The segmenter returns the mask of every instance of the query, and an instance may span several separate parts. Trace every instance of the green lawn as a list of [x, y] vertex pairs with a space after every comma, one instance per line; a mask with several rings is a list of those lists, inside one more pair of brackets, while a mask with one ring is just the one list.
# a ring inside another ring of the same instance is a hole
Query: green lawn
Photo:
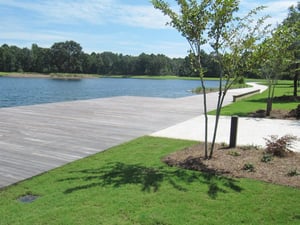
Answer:
[[0, 72], [0, 76], [4, 76], [8, 74], [7, 72]]
[[[141, 224], [145, 225], [164, 224], [226, 224], [300, 224], [300, 190], [293, 188], [265, 183], [247, 179], [230, 179], [167, 166], [161, 162], [161, 158], [169, 153], [195, 144], [195, 142], [151, 137], [142, 137], [93, 156], [74, 162], [0, 191], [0, 225], [15, 224], [61, 224], [65, 225], [72, 224], [119, 224]], [[17, 198], [26, 194], [39, 195], [38, 199], [31, 203], [20, 203]]]
[[[268, 93], [268, 91], [264, 91], [266, 92], [252, 96], [248, 98], [242, 99], [230, 105], [223, 107], [222, 110], [221, 114], [224, 115], [230, 115], [247, 116], [249, 112], [253, 112], [260, 109], [266, 109], [266, 104]], [[279, 81], [279, 82], [275, 90], [275, 96], [292, 95], [293, 95], [293, 92], [292, 81]], [[291, 110], [296, 108], [300, 102], [282, 102], [274, 101], [273, 104], [273, 109], [280, 109]], [[209, 113], [211, 114], [216, 113], [213, 111]], [[299, 90], [300, 91], [300, 87]], [[300, 96], [300, 92], [299, 93]]]

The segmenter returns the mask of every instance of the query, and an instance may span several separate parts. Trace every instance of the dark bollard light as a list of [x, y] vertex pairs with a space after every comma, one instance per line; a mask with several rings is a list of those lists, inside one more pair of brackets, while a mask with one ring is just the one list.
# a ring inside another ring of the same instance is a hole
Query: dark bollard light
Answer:
[[230, 148], [234, 148], [236, 147], [237, 139], [238, 123], [238, 116], [232, 116], [231, 119], [231, 125], [230, 138], [230, 142], [229, 146]]

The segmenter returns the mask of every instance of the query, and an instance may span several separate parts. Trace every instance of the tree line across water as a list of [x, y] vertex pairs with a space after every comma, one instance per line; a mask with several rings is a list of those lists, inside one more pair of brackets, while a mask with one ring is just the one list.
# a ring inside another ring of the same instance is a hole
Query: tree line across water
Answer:
[[[22, 48], [5, 44], [0, 47], [0, 71], [5, 72], [26, 72], [49, 73], [78, 73], [89, 74], [112, 75], [169, 75], [199, 77], [199, 71], [195, 70], [193, 57], [187, 56], [184, 58], [171, 58], [161, 54], [147, 54], [143, 53], [138, 56], [132, 56], [109, 52], [96, 53], [92, 52], [91, 54], [85, 53], [79, 43], [71, 40], [69, 41], [55, 43], [49, 48], [44, 48], [40, 47], [36, 44], [32, 44], [31, 48]], [[294, 79], [294, 92], [297, 96], [297, 86], [300, 71], [299, 67], [300, 45], [299, 37], [300, 29], [300, 2], [295, 6], [290, 6], [287, 18], [272, 32], [271, 36], [267, 37], [260, 43], [253, 47], [251, 51], [246, 50], [242, 48], [238, 48], [241, 65], [237, 70], [242, 71], [243, 76], [252, 78], [261, 77], [271, 77], [275, 79]], [[202, 50], [198, 53], [201, 60], [201, 70], [203, 77], [212, 77], [219, 76], [220, 72], [220, 56], [224, 62], [223, 73], [228, 73], [231, 69], [226, 67], [234, 64], [238, 64], [238, 60], [228, 61], [228, 54], [207, 53]], [[252, 68], [248, 68], [243, 58], [250, 58]], [[162, 5], [163, 1], [153, 1]], [[251, 37], [246, 43], [251, 43]], [[239, 2], [231, 0], [234, 3]], [[242, 42], [238, 44], [246, 44]], [[230, 49], [233, 51], [237, 49]]]
[[[32, 44], [31, 49], [27, 48], [22, 48], [15, 46], [10, 46], [4, 43], [0, 48], [0, 71], [5, 72], [26, 72], [49, 73], [79, 73], [90, 74], [113, 75], [165, 75], [188, 76], [192, 77], [197, 76], [192, 67], [189, 57], [181, 58], [171, 58], [162, 54], [147, 54], [143, 53], [138, 56], [132, 56], [109, 52], [97, 53], [93, 52], [90, 54], [84, 52], [80, 44], [72, 40], [68, 41], [55, 43], [49, 48], [44, 48], [40, 47], [36, 44]], [[205, 69], [205, 76], [212, 77], [218, 74], [216, 63], [213, 55], [202, 51], [203, 65]]]

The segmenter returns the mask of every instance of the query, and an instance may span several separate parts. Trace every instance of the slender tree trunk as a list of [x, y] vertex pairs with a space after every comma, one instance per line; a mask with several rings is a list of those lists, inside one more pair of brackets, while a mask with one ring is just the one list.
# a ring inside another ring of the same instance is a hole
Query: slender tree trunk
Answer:
[[223, 103], [227, 92], [227, 90], [224, 90], [223, 94], [222, 95], [221, 100], [216, 113], [216, 119], [215, 124], [213, 137], [211, 147], [209, 158], [212, 158], [214, 150], [218, 128], [220, 116], [222, 108]]
[[294, 87], [293, 96], [297, 97], [298, 93], [298, 85], [299, 73], [296, 71], [295, 73], [293, 85]]
[[[216, 113], [215, 124], [214, 126], [213, 137], [211, 145], [210, 153], [209, 158], [211, 159], [213, 154], [215, 143], [217, 132], [218, 125], [220, 113], [221, 112], [221, 108], [222, 104], [221, 105], [222, 99], [222, 79], [223, 81], [222, 77], [223, 77], [222, 71], [220, 71], [219, 78], [219, 86], [218, 99]], [[219, 57], [219, 54], [217, 49], [217, 57]], [[219, 67], [220, 69], [221, 70], [221, 67]], [[218, 60], [220, 60], [219, 58]], [[220, 61], [219, 62], [220, 64]]]
[[203, 91], [204, 110], [205, 124], [205, 159], [209, 158], [208, 157], [208, 117], [207, 113], [208, 115], [207, 108], [207, 100], [206, 89], [204, 83], [203, 77], [201, 77], [201, 84]]
[[214, 149], [216, 138], [218, 126], [220, 114], [221, 109], [218, 107], [216, 114], [214, 129], [213, 137], [211, 145], [210, 153], [209, 158], [211, 159], [213, 155]]
[[218, 101], [216, 112], [215, 122], [213, 134], [213, 137], [211, 145], [210, 153], [209, 158], [212, 158], [213, 153], [214, 149], [215, 143], [217, 132], [217, 131], [219, 120], [221, 109], [221, 100], [222, 96], [220, 95], [219, 94]]
[[205, 126], [205, 144], [204, 142], [205, 148], [205, 159], [209, 158], [208, 157], [208, 122], [207, 101], [206, 86], [205, 88], [204, 78], [201, 61], [201, 51], [200, 46], [197, 46], [198, 61], [199, 69], [200, 67], [199, 74], [201, 82], [201, 84], [203, 91], [203, 104], [204, 108]]
[[272, 88], [272, 82], [271, 78], [267, 78], [268, 80], [268, 95], [266, 109], [266, 116], [270, 116], [270, 113], [272, 109], [272, 100], [271, 96]]
[[272, 84], [269, 91], [269, 94], [267, 102], [266, 116], [270, 116], [272, 110], [272, 106], [275, 92], [275, 83], [278, 81], [272, 81]]
[[270, 116], [270, 114], [272, 110], [272, 99], [270, 96], [267, 100], [267, 101], [266, 116]]

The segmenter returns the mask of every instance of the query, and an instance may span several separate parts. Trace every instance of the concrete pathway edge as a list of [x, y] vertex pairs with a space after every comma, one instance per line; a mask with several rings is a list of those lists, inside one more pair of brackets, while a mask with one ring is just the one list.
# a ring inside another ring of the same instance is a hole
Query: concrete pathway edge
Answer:
[[[241, 117], [238, 122], [238, 128], [237, 145], [252, 145], [265, 147], [266, 142], [265, 138], [270, 138], [271, 135], [275, 135], [279, 137], [286, 135], [293, 135], [298, 137], [298, 141], [293, 142], [291, 149], [294, 151], [300, 152], [300, 120], [289, 120], [267, 119], [255, 118]], [[151, 136], [162, 137], [191, 140], [200, 141], [204, 141], [204, 124], [205, 122], [204, 115], [202, 115], [151, 134]], [[230, 136], [230, 131], [231, 117], [227, 116], [221, 116], [220, 118], [217, 135], [216, 142], [229, 144]], [[209, 119], [208, 126], [209, 133], [208, 134], [209, 141], [212, 141], [214, 122], [215, 124], [215, 116], [208, 116]], [[247, 84], [253, 86], [248, 90], [250, 91], [254, 89], [260, 89], [260, 93], [264, 91], [268, 88], [264, 85], [260, 85], [252, 82]], [[229, 91], [231, 95], [239, 90], [238, 89], [234, 89]]]
[[[300, 136], [300, 120], [283, 120], [252, 118], [244, 117], [238, 119], [238, 128], [237, 145], [249, 145], [260, 146], [264, 147], [266, 143], [265, 138], [268, 138], [272, 135], [276, 135], [279, 137], [286, 135], [293, 135], [299, 138]], [[204, 115], [202, 115], [157, 132], [151, 134], [151, 136], [172, 138], [179, 139], [191, 140], [200, 141], [204, 141]], [[220, 118], [216, 141], [218, 143], [224, 143], [229, 144], [230, 135], [230, 131], [231, 117], [227, 116], [221, 116]], [[209, 131], [208, 136], [210, 142], [212, 140], [214, 121], [215, 123], [215, 116], [208, 116], [209, 121], [208, 126]], [[300, 152], [300, 141], [298, 140], [293, 143], [292, 147], [293, 151]]]

